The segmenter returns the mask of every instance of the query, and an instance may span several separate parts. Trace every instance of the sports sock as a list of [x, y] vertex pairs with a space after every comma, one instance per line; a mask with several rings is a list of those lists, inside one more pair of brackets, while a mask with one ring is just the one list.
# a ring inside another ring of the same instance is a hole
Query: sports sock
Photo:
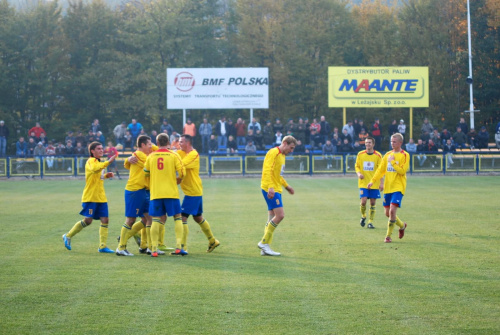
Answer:
[[212, 243], [216, 240], [215, 239], [211, 230], [211, 229], [210, 225], [206, 219], [204, 219], [199, 225], [202, 231], [205, 235], [211, 244]]
[[99, 230], [99, 236], [100, 244], [99, 248], [101, 249], [106, 247], [107, 243], [108, 233], [108, 224], [101, 223]]
[[87, 227], [87, 224], [83, 221], [85, 220], [82, 220], [78, 222], [72, 227], [72, 229], [65, 235], [69, 238], [73, 237], [75, 235], [80, 232], [83, 228]]
[[405, 227], [404, 226], [404, 222], [403, 221], [399, 219], [400, 218], [396, 216], [396, 222], [395, 220], [396, 225], [397, 225], [401, 228]]
[[376, 211], [376, 207], [374, 206], [370, 206], [369, 213], [369, 223], [372, 223], [374, 219]]
[[147, 247], [151, 249], [152, 243], [151, 230], [151, 226], [146, 226], [146, 230], [147, 238]]
[[187, 222], [183, 222], [183, 233], [182, 244], [181, 242], [182, 249], [187, 250], [187, 240], [189, 233], [189, 228]]
[[131, 231], [131, 227], [129, 227], [125, 222], [122, 226], [120, 235], [119, 250], [125, 250], [127, 245], [128, 238], [127, 237], [130, 231]]
[[264, 235], [261, 241], [261, 243], [266, 244], [270, 244], [272, 241], [273, 234], [277, 226], [272, 220], [267, 224], [266, 223], [266, 227]]
[[130, 230], [128, 230], [128, 234], [126, 234], [124, 240], [121, 236], [120, 239], [120, 244], [123, 244], [125, 247], [127, 244], [128, 240], [138, 233], [145, 227], [141, 220], [137, 221], [132, 225], [132, 226]]
[[177, 249], [181, 249], [182, 247], [182, 242], [184, 231], [184, 230], [181, 217], [177, 217], [179, 218], [174, 218], [174, 224], [175, 224], [174, 228], [176, 239], [176, 247]]
[[161, 223], [160, 219], [156, 218], [153, 218], [153, 220], [151, 228], [151, 243], [150, 249], [152, 252], [156, 252], [158, 248], [158, 244], [159, 234]]
[[391, 236], [394, 229], [394, 225], [396, 221], [393, 221], [389, 220], [388, 223], [387, 236], [389, 237]]
[[141, 249], [145, 249], [148, 248], [148, 236], [146, 227], [145, 226], [142, 230], [141, 228], [141, 243], [140, 247]]
[[159, 236], [159, 241], [158, 245], [161, 246], [165, 245], [164, 239], [165, 235], [165, 226], [163, 223], [160, 227]]
[[360, 210], [362, 218], [366, 218], [366, 205], [360, 205]]

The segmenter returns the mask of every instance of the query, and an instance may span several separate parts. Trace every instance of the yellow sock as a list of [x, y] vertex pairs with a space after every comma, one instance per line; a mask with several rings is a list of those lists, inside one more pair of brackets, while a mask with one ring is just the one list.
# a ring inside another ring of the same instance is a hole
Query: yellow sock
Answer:
[[372, 223], [374, 219], [376, 211], [376, 207], [374, 206], [370, 206], [369, 213], [369, 223]]
[[396, 223], [395, 221], [396, 225], [397, 225], [401, 228], [405, 227], [404, 226], [404, 222], [399, 219], [400, 218], [396, 216]]
[[182, 244], [181, 242], [182, 249], [187, 250], [187, 240], [189, 233], [189, 228], [187, 222], [186, 222], [184, 223], [183, 224], [183, 233]]
[[272, 220], [266, 225], [266, 227], [265, 232], [263, 238], [262, 237], [261, 243], [266, 244], [268, 244], [272, 242], [272, 240], [273, 234], [277, 226]]
[[184, 231], [184, 230], [181, 217], [177, 217], [179, 218], [174, 218], [175, 229], [176, 243], [176, 247], [177, 249], [181, 249], [182, 247], [182, 242]]
[[78, 222], [72, 227], [72, 229], [65, 235], [69, 238], [73, 237], [75, 235], [80, 232], [83, 228], [87, 227], [87, 224], [83, 221], [85, 220], [82, 220]]
[[151, 248], [152, 244], [151, 231], [151, 226], [146, 226], [147, 243], [147, 247], [150, 248]]
[[119, 250], [125, 250], [127, 245], [128, 238], [127, 237], [131, 230], [131, 226], [130, 228], [125, 222], [122, 227], [121, 229], [119, 246]]
[[360, 210], [362, 218], [366, 218], [366, 205], [360, 205]]
[[388, 223], [387, 236], [389, 237], [391, 236], [394, 229], [394, 225], [396, 221], [393, 221], [389, 220]]
[[140, 248], [142, 249], [146, 249], [148, 246], [148, 236], [146, 227], [145, 226], [142, 230], [141, 228], [141, 243]]
[[158, 248], [159, 230], [160, 232], [161, 221], [157, 218], [153, 218], [153, 220], [151, 228], [151, 245], [150, 249], [152, 252], [156, 252]]
[[100, 249], [105, 248], [107, 244], [108, 232], [108, 224], [104, 224], [102, 222], [99, 231], [99, 237], [100, 243], [99, 247]]
[[163, 223], [160, 227], [159, 236], [159, 244], [160, 246], [164, 246], [165, 245], [164, 241], [165, 233], [165, 226]]
[[[127, 232], [127, 233], [124, 238], [121, 235], [120, 238], [120, 245], [124, 245], [126, 247], [128, 240], [138, 233], [142, 229], [145, 227], [143, 223], [140, 221], [136, 221], [132, 226]], [[126, 225], [125, 223], [124, 227]]]
[[216, 240], [215, 239], [211, 230], [211, 229], [210, 225], [206, 219], [204, 219], [199, 225], [202, 231], [205, 235], [211, 244], [212, 243]]

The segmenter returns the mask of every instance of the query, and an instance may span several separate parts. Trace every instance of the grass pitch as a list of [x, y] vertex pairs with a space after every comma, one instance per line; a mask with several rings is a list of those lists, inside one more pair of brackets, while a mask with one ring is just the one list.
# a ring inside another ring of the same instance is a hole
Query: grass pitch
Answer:
[[[94, 223], [72, 239], [73, 251], [65, 250], [61, 237], [79, 219], [80, 199], [84, 184], [83, 180], [0, 181], [1, 228], [0, 239], [0, 334], [9, 334], [377, 334], [500, 334], [500, 266], [498, 177], [432, 177], [410, 176], [406, 195], [398, 215], [409, 224], [404, 239], [398, 240], [396, 228], [392, 244], [383, 244], [387, 222], [379, 199], [374, 230], [360, 228], [357, 184], [355, 178], [295, 178], [288, 176], [288, 180], [297, 192], [294, 196], [284, 195], [286, 217], [275, 233], [273, 249], [282, 252], [283, 257], [261, 257], [256, 245], [262, 235], [267, 216], [257, 178], [220, 179], [204, 179], [204, 213], [221, 245], [211, 254], [205, 254], [207, 242], [196, 223], [190, 218], [189, 257], [166, 256], [156, 259], [138, 254], [134, 241], [129, 241], [129, 249], [135, 257], [118, 257], [113, 254], [98, 254], [98, 223]], [[126, 181], [112, 180], [105, 183], [110, 209], [109, 247], [114, 249], [123, 220], [123, 189]], [[167, 220], [167, 243], [173, 245], [173, 220]]]

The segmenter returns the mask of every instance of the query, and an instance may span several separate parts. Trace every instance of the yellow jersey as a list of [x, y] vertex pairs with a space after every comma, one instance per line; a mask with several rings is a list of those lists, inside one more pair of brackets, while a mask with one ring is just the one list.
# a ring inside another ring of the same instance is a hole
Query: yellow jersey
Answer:
[[[379, 152], [375, 151], [371, 154], [366, 151], [368, 150], [363, 150], [358, 153], [356, 160], [355, 167], [355, 172], [360, 173], [364, 176], [363, 180], [358, 178], [358, 188], [367, 188], [368, 182], [369, 184], [374, 175], [382, 160], [382, 156]], [[380, 185], [380, 180], [375, 181], [372, 187], [374, 189], [378, 189]]]
[[105, 169], [110, 163], [109, 161], [101, 162], [98, 158], [90, 157], [87, 161], [85, 167], [85, 174], [86, 184], [82, 196], [82, 202], [87, 202], [106, 203], [107, 199], [105, 193], [104, 186], [103, 182], [105, 178]]
[[185, 169], [182, 163], [180, 156], [176, 153], [167, 149], [160, 149], [148, 155], [144, 168], [147, 177], [150, 176], [150, 200], [161, 199], [179, 199], [179, 192], [176, 177], [183, 179], [185, 175]]
[[284, 171], [285, 165], [286, 156], [280, 152], [279, 146], [269, 150], [266, 155], [264, 160], [262, 174], [261, 183], [261, 187], [264, 191], [268, 192], [270, 188], [274, 188], [274, 191], [278, 193], [282, 193], [282, 187], [287, 187], [288, 185], [286, 181], [282, 175]]
[[[126, 185], [125, 189], [129, 191], [136, 191], [144, 188], [149, 189], [149, 177], [146, 177], [144, 170], [144, 165], [147, 158], [146, 154], [139, 150], [138, 150], [131, 155], [135, 156], [138, 160], [136, 164], [131, 164], [127, 158], [124, 162], [124, 167], [131, 172], [129, 172], [129, 178]], [[158, 147], [156, 145], [152, 145], [152, 151], [158, 150]]]
[[[401, 192], [404, 196], [407, 182], [406, 179], [406, 173], [409, 168], [410, 159], [410, 155], [402, 149], [401, 152], [397, 153], [390, 151], [385, 154], [380, 165], [371, 180], [373, 183], [378, 180], [380, 180], [385, 174], [384, 189], [384, 193], [387, 194], [397, 192]], [[394, 155], [394, 160], [388, 163], [388, 156]]]
[[186, 175], [180, 184], [183, 191], [185, 195], [192, 196], [203, 196], [203, 190], [202, 181], [199, 175], [200, 163], [199, 153], [194, 149], [188, 153], [178, 149], [177, 154], [182, 158], [182, 162], [186, 170]]

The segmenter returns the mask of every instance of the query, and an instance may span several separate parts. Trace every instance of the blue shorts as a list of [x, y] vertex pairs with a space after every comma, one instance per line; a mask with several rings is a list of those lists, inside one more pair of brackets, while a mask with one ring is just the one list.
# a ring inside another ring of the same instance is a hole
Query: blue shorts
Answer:
[[396, 192], [392, 193], [384, 194], [384, 199], [383, 206], [386, 207], [390, 207], [391, 204], [393, 204], [399, 207], [401, 207], [402, 200], [403, 198], [403, 194], [400, 192]]
[[139, 217], [144, 217], [144, 213], [149, 213], [150, 192], [145, 189], [135, 191], [131, 191], [125, 190], [125, 216], [134, 218]]
[[168, 216], [174, 216], [181, 213], [180, 199], [166, 198], [156, 199], [150, 201], [149, 211], [149, 215], [153, 217], [160, 217], [166, 214]]
[[262, 193], [267, 204], [268, 208], [268, 210], [272, 210], [276, 208], [283, 207], [282, 198], [282, 197], [281, 193], [279, 193], [275, 192], [274, 198], [270, 199], [267, 196], [268, 192], [262, 190]]
[[[186, 195], [183, 200], [182, 205], [181, 211], [183, 215], [184, 216], [188, 217], [190, 215], [197, 216], [201, 216], [203, 212], [203, 205], [202, 196], [188, 196]], [[188, 214], [186, 215], [183, 214]]]
[[367, 197], [365, 198], [372, 199], [376, 199], [381, 198], [380, 192], [378, 189], [374, 189], [360, 188], [360, 198]]
[[106, 203], [84, 202], [86, 203], [82, 203], [82, 208], [83, 208], [79, 214], [85, 217], [90, 218], [97, 220], [104, 217], [109, 217], [108, 210], [108, 205], [106, 201]]

